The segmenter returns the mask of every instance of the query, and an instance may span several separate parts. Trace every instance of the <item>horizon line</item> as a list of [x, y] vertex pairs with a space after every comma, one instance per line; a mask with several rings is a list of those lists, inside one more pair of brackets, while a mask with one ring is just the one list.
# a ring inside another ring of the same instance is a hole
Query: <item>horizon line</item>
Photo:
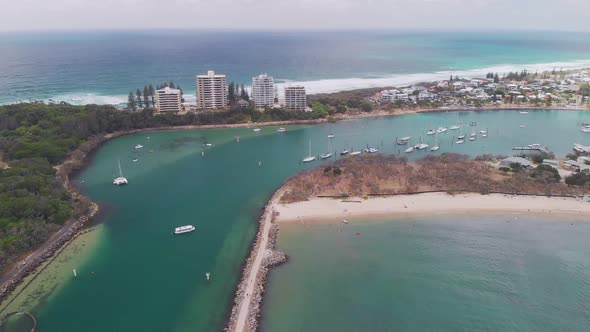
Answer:
[[557, 32], [566, 33], [590, 33], [590, 30], [559, 29], [533, 28], [507, 28], [502, 27], [488, 28], [447, 28], [425, 27], [369, 27], [365, 28], [351, 27], [293, 28], [280, 28], [276, 29], [258, 28], [235, 28], [213, 27], [204, 27], [142, 28], [130, 27], [108, 28], [83, 28], [79, 29], [69, 28], [10, 29], [6, 30], [0, 30], [0, 34], [21, 33], [85, 33], [126, 32], [233, 32], [231, 33], [248, 32], [280, 33], [303, 32], [432, 32], [471, 32], [475, 33], [482, 32], [518, 32], [553, 33]]

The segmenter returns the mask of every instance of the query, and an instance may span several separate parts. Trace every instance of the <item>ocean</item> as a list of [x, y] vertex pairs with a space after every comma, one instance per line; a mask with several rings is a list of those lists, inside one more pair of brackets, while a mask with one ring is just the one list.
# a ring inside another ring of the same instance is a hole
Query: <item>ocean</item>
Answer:
[[262, 331], [343, 331], [588, 331], [590, 327], [590, 249], [587, 239], [590, 234], [590, 224], [586, 220], [562, 218], [503, 215], [436, 215], [438, 216], [372, 220], [357, 218], [344, 225], [340, 221], [282, 225], [277, 248], [290, 254], [289, 262], [271, 272], [264, 304]]
[[[310, 167], [321, 167], [318, 162], [306, 164], [300, 162], [307, 153], [310, 140], [314, 156], [329, 148], [327, 134], [335, 133], [331, 146], [337, 151], [353, 146], [356, 150], [371, 144], [384, 153], [400, 153], [395, 137], [410, 136], [432, 143], [434, 138], [425, 136], [426, 129], [444, 125], [477, 122], [476, 131], [487, 127], [488, 137], [456, 146], [451, 130], [439, 136], [440, 149], [437, 154], [442, 152], [512, 154], [512, 144], [546, 143], [558, 156], [570, 153], [574, 142], [589, 145], [590, 135], [579, 132], [581, 122], [590, 122], [590, 113], [582, 111], [554, 111], [540, 110], [524, 114], [514, 111], [436, 113], [342, 121], [332, 124], [288, 126], [285, 134], [276, 133], [276, 127], [265, 127], [256, 133], [250, 128], [147, 132], [116, 138], [108, 142], [97, 151], [87, 168], [74, 179], [87, 195], [101, 206], [100, 226], [78, 250], [67, 251], [53, 277], [43, 271], [25, 295], [29, 297], [0, 305], [0, 316], [11, 311], [28, 310], [37, 316], [39, 331], [218, 331], [222, 329], [230, 308], [243, 263], [258, 226], [258, 220], [267, 199], [289, 177]], [[392, 238], [378, 235], [379, 227], [350, 225], [365, 236], [357, 240], [366, 241], [374, 235], [375, 242], [358, 250], [358, 259], [340, 267], [327, 260], [325, 266], [334, 266], [334, 273], [342, 272], [333, 285], [330, 271], [313, 271], [309, 256], [304, 259], [298, 245], [314, 248], [324, 235], [319, 227], [316, 239], [304, 232], [286, 230], [278, 245], [293, 257], [291, 261], [271, 274], [271, 286], [264, 312], [264, 331], [285, 331], [278, 324], [297, 321], [300, 314], [311, 323], [320, 319], [308, 311], [329, 312], [336, 297], [315, 302], [322, 292], [331, 296], [342, 287], [352, 287], [342, 305], [355, 304], [330, 313], [332, 318], [340, 314], [354, 320], [349, 327], [376, 325], [354, 325], [357, 320], [364, 323], [381, 318], [385, 327], [413, 327], [411, 318], [420, 316], [432, 292], [432, 310], [444, 306], [444, 288], [451, 287], [448, 310], [479, 304], [475, 324], [456, 320], [446, 330], [470, 330], [486, 324], [499, 327], [497, 319], [518, 320], [522, 312], [500, 308], [503, 302], [513, 308], [539, 306], [535, 311], [550, 315], [558, 304], [561, 311], [569, 309], [563, 304], [567, 299], [575, 304], [564, 318], [588, 316], [587, 267], [582, 259], [590, 249], [586, 229], [579, 225], [559, 232], [545, 231], [546, 237], [526, 237], [528, 242], [519, 244], [523, 232], [534, 232], [536, 218], [528, 218], [518, 228], [503, 227], [502, 232], [509, 240], [493, 242], [486, 255], [490, 260], [472, 260], [469, 265], [459, 265], [468, 252], [459, 252], [465, 242], [485, 240], [496, 235], [493, 227], [483, 227], [463, 236], [460, 243], [453, 240], [453, 226], [458, 230], [471, 226], [467, 220], [443, 220], [450, 243], [434, 242], [425, 234], [420, 243], [411, 244], [408, 237], [398, 250], [411, 254], [414, 247], [430, 251], [432, 256], [404, 257], [401, 251], [391, 256], [391, 266], [383, 267], [378, 260], [364, 262], [362, 254], [369, 250], [377, 257], [390, 257]], [[423, 271], [414, 283], [406, 283], [403, 290], [406, 302], [392, 307], [394, 276], [389, 271], [396, 263], [393, 259], [405, 259], [404, 264], [419, 264]], [[496, 264], [494, 272], [501, 277], [490, 291], [490, 282], [477, 282], [483, 276], [474, 272], [469, 288], [461, 289], [456, 282], [470, 277], [459, 273], [467, 266], [477, 272], [490, 268], [491, 263]], [[519, 273], [525, 278], [568, 268], [568, 273], [551, 275], [529, 289], [536, 297], [523, 296], [522, 283], [511, 283], [512, 276]], [[513, 242], [519, 253], [530, 253], [532, 258], [522, 263], [491, 260], [497, 252], [507, 254], [502, 245]], [[288, 291], [297, 291], [307, 286], [310, 273], [329, 278], [313, 286], [318, 293], [306, 300], [302, 297], [285, 297]], [[327, 242], [317, 247], [323, 262], [328, 255], [340, 259], [350, 253]], [[118, 172], [118, 159], [130, 185], [123, 187], [114, 187], [111, 182]], [[364, 273], [371, 276], [371, 290], [355, 303], [356, 292], [361, 292]], [[390, 321], [399, 309], [410, 310], [413, 305], [417, 309], [400, 324]], [[6, 331], [20, 331], [31, 326], [24, 318], [4, 327]], [[197, 231], [179, 236], [172, 235], [174, 227], [193, 224]], [[560, 243], [568, 242], [572, 233], [571, 246], [564, 247], [561, 261], [550, 252]], [[491, 297], [502, 290], [509, 298], [490, 303], [490, 312], [484, 310]], [[547, 306], [546, 298], [563, 291], [561, 303]], [[438, 247], [450, 250], [449, 262], [456, 265], [445, 265]], [[434, 233], [429, 224], [438, 224], [438, 218], [421, 222], [425, 232]], [[358, 307], [371, 303], [384, 304], [379, 312]], [[441, 267], [458, 271], [456, 277], [439, 274]], [[363, 274], [349, 275], [344, 269], [353, 269], [357, 262]], [[294, 310], [285, 312], [269, 303], [278, 303]], [[410, 154], [412, 160], [430, 153], [423, 151]], [[580, 318], [563, 327], [581, 327]], [[300, 330], [313, 330], [306, 322], [300, 321]], [[444, 318], [441, 311], [433, 324]], [[210, 282], [204, 277], [207, 272], [212, 273]], [[292, 285], [291, 280], [301, 280], [300, 284]], [[145, 145], [143, 149], [134, 149], [137, 144]], [[397, 223], [387, 223], [386, 227], [394, 227]], [[529, 323], [531, 315], [521, 319]], [[401, 230], [396, 236], [406, 237]], [[570, 288], [561, 288], [570, 281]], [[544, 298], [540, 306], [537, 297]]]
[[249, 85], [253, 76], [264, 72], [273, 76], [280, 85], [298, 83], [305, 85], [309, 93], [329, 92], [359, 88], [385, 86], [448, 78], [451, 74], [463, 77], [481, 76], [488, 72], [528, 71], [590, 67], [590, 34], [575, 32], [517, 32], [350, 31], [278, 32], [251, 31], [110, 31], [104, 32], [78, 32], [0, 33], [0, 105], [19, 101], [51, 99], [76, 104], [117, 104], [126, 102], [128, 93], [149, 83], [156, 85], [171, 80], [181, 85], [187, 100], [195, 100], [195, 75], [211, 70], [228, 75], [228, 80]]

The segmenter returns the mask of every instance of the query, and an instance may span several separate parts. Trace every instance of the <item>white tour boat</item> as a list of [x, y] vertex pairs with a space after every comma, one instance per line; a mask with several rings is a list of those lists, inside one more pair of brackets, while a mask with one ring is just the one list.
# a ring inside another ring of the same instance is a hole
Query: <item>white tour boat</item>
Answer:
[[181, 234], [191, 232], [197, 229], [192, 225], [186, 225], [184, 226], [176, 227], [174, 233], [177, 234]]

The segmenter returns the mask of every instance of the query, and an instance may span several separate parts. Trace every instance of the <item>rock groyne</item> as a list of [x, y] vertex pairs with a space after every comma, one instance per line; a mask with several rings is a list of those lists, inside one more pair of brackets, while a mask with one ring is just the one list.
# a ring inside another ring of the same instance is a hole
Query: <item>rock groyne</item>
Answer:
[[[279, 225], [275, 223], [275, 217], [279, 214], [273, 210], [274, 203], [277, 202], [282, 193], [276, 191], [267, 204], [260, 220], [260, 226], [253, 247], [244, 267], [242, 277], [237, 289], [233, 305], [227, 326], [223, 331], [234, 332], [248, 331], [252, 332], [257, 330], [261, 312], [266, 282], [270, 269], [287, 261], [288, 257], [285, 253], [275, 250], [275, 247], [279, 229]], [[261, 260], [259, 265], [254, 264], [256, 260]]]

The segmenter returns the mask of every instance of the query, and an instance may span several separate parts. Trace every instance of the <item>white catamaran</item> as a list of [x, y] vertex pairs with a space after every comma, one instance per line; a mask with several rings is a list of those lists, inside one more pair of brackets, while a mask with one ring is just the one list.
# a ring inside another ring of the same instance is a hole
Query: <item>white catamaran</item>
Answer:
[[118, 160], [119, 176], [113, 180], [113, 184], [118, 186], [122, 185], [126, 185], [128, 184], [128, 180], [124, 177], [123, 176], [121, 167], [120, 160]]

